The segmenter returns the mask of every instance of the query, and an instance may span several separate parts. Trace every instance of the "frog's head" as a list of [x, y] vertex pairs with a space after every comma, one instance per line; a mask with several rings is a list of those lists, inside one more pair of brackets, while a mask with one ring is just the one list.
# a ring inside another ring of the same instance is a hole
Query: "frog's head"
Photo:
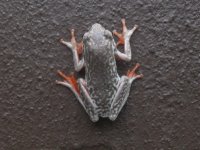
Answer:
[[97, 23], [95, 24], [90, 28], [89, 32], [85, 33], [83, 37], [83, 40], [85, 47], [89, 48], [91, 50], [105, 50], [110, 47], [112, 42], [113, 42], [113, 37], [111, 32], [107, 30], [99, 24]]

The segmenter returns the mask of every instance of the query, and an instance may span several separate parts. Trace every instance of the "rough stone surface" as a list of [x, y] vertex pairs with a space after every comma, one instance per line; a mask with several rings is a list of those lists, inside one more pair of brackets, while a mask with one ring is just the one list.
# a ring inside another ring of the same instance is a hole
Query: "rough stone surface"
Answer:
[[[65, 0], [56, 1], [50, 0], [28, 0], [24, 1], [10, 0], [1, 0], [0, 5], [0, 125], [0, 149], [5, 150], [50, 149], [75, 150], [123, 150], [200, 150], [200, 144], [200, 23], [200, 0], [175, 0], [115, 0], [84, 0], [80, 1], [76, 0], [69, 1]], [[69, 40], [70, 34], [68, 29], [74, 28], [79, 40], [93, 23], [98, 22], [110, 30], [116, 29], [121, 30], [120, 18], [126, 18], [128, 27], [138, 24], [141, 28], [132, 36], [131, 43], [133, 57], [130, 63], [118, 62], [119, 73], [123, 74], [138, 61], [142, 65], [140, 72], [146, 76], [133, 84], [128, 101], [115, 122], [103, 118], [97, 123], [92, 123], [72, 92], [61, 86], [55, 85], [55, 80], [59, 78], [56, 73], [57, 69], [63, 70], [66, 74], [74, 71], [72, 59], [72, 55], [69, 50], [57, 41], [62, 37]]]

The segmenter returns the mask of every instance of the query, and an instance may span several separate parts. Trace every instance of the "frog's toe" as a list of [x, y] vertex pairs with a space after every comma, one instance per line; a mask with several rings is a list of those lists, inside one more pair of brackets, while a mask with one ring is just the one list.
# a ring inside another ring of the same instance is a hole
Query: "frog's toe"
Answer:
[[91, 116], [90, 118], [92, 122], [97, 122], [99, 120], [99, 116], [95, 115], [96, 116]]
[[57, 80], [55, 81], [57, 85], [58, 84], [65, 86], [69, 88], [73, 88], [72, 87], [68, 82], [64, 81], [59, 81]]
[[125, 34], [126, 37], [130, 38], [133, 33], [139, 26], [138, 25], [134, 25], [134, 26], [131, 30], [127, 30]]
[[128, 70], [127, 75], [128, 77], [133, 79], [142, 78], [143, 76], [143, 74], [138, 74], [140, 75], [136, 74], [136, 70], [140, 67], [140, 65], [138, 62], [132, 70]]
[[72, 46], [71, 42], [68, 42], [64, 41], [62, 38], [58, 41], [61, 41], [59, 42], [65, 45], [71, 49], [73, 48], [73, 44]]
[[110, 120], [112, 121], [116, 120], [117, 116], [117, 114], [111, 114], [109, 117]]

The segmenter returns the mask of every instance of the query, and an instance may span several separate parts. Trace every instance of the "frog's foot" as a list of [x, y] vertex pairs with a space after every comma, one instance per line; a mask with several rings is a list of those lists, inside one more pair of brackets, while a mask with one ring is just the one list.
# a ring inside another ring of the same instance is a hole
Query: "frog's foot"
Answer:
[[136, 79], [144, 77], [143, 76], [143, 74], [138, 74], [140, 75], [136, 74], [136, 70], [141, 66], [139, 65], [141, 64], [137, 63], [132, 70], [128, 70], [127, 75], [129, 79], [130, 77], [131, 81], [132, 81]]
[[60, 42], [68, 47], [72, 50], [76, 50], [78, 54], [82, 54], [83, 52], [83, 42], [78, 43], [76, 40], [74, 32], [74, 29], [72, 29], [71, 32], [71, 42], [67, 42], [62, 39], [60, 39]]
[[65, 80], [63, 81], [56, 81], [57, 84], [60, 84], [65, 86], [71, 89], [75, 94], [76, 95], [80, 95], [80, 92], [78, 86], [77, 81], [74, 76], [75, 75], [70, 75], [68, 76], [61, 72], [62, 71], [57, 71], [60, 76]]
[[124, 45], [125, 44], [125, 40], [129, 40], [134, 31], [138, 28], [138, 25], [136, 25], [130, 30], [128, 30], [126, 26], [125, 19], [120, 20], [122, 21], [122, 33], [118, 33], [115, 29], [113, 32], [113, 34], [117, 36], [118, 38], [117, 46], [120, 45]]
[[131, 30], [128, 30], [125, 23], [125, 19], [122, 19], [122, 25], [123, 25], [122, 29], [123, 29], [122, 33], [118, 33], [115, 29], [113, 32], [113, 34], [117, 36], [119, 39], [116, 45], [116, 46], [120, 45], [124, 45], [124, 52], [119, 52], [121, 51], [117, 50], [117, 46], [116, 48], [115, 55], [116, 57], [121, 59], [122, 60], [126, 61], [130, 61], [132, 56], [132, 54], [130, 44], [130, 38], [133, 33], [137, 28], [139, 26], [135, 25]]
[[77, 43], [75, 37], [74, 33], [74, 29], [72, 29], [71, 32], [71, 42], [67, 42], [62, 39], [60, 39], [60, 42], [70, 48], [73, 54], [73, 56], [74, 66], [76, 71], [80, 71], [84, 66], [84, 59], [82, 56], [81, 60], [79, 55], [83, 53], [83, 42]]

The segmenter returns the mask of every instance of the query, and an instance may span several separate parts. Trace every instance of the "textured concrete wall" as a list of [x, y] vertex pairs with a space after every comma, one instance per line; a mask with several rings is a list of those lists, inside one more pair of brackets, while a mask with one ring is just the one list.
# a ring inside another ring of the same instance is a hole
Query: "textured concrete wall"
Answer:
[[[47, 0], [23, 1], [11, 0], [7, 1], [1, 0], [0, 5], [0, 149], [4, 150], [13, 149], [19, 150], [36, 149], [56, 149], [107, 150], [111, 149], [116, 150], [165, 150], [169, 149], [178, 150], [200, 150], [200, 144], [200, 41], [200, 1], [179, 0], [175, 1], [169, 0], [147, 0], [143, 1], [137, 0], [133, 1], [129, 0], [95, 0], [70, 1], [64, 0], [59, 1]], [[138, 24], [141, 28], [132, 36], [131, 43], [133, 56], [131, 63], [119, 62], [118, 69], [120, 74], [125, 74], [128, 69], [138, 62], [142, 65], [140, 72], [146, 76], [133, 84], [128, 101], [115, 122], [103, 118], [97, 123], [92, 123], [72, 92], [61, 86], [55, 85], [55, 80], [59, 78], [56, 73], [57, 69], [63, 70], [66, 74], [74, 71], [72, 56], [69, 50], [57, 41], [62, 37], [69, 40], [70, 34], [68, 29], [75, 28], [79, 40], [93, 23], [98, 22], [110, 30], [121, 29], [120, 18], [126, 18], [128, 27]]]

